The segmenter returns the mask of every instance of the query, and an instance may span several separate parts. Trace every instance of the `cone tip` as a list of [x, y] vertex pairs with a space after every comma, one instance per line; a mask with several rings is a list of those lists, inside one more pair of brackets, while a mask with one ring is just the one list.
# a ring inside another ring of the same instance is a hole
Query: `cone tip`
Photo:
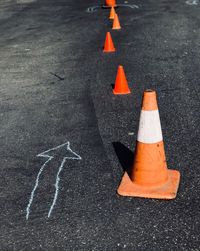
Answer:
[[121, 65], [119, 65], [118, 68], [118, 72], [122, 72], [120, 73], [124, 72], [122, 73], [125, 74], [124, 69], [125, 68]]
[[144, 91], [142, 106], [142, 110], [148, 111], [157, 110], [158, 110], [158, 108], [156, 96], [156, 92], [154, 90], [148, 89]]

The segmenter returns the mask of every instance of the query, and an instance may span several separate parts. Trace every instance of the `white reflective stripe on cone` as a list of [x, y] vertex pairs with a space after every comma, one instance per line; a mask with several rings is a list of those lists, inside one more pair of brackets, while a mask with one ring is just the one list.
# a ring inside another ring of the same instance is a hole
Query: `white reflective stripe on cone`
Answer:
[[142, 143], [155, 143], [159, 142], [163, 140], [161, 127], [159, 114], [158, 110], [150, 111], [146, 111], [142, 110], [140, 116], [139, 128], [138, 133], [137, 140]]

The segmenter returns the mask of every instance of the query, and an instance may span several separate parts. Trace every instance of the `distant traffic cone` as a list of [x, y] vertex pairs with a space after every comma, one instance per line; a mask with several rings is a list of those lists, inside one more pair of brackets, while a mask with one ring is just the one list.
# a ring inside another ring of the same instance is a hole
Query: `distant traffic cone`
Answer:
[[118, 94], [127, 94], [131, 93], [129, 88], [128, 85], [128, 84], [125, 74], [123, 67], [124, 66], [119, 65], [118, 68], [117, 74], [115, 82], [115, 87], [114, 85], [113, 93], [117, 95]]
[[168, 170], [167, 167], [165, 155], [164, 146], [161, 128], [159, 114], [156, 97], [156, 91], [148, 90], [144, 92], [142, 109], [140, 117], [139, 128], [133, 166], [130, 176], [125, 172], [120, 185], [117, 191], [120, 195], [124, 196], [141, 197], [163, 199], [172, 199], [176, 197], [180, 179], [180, 173], [175, 170]]
[[115, 52], [116, 50], [114, 46], [110, 32], [107, 32], [106, 35], [106, 39], [105, 40], [103, 52], [109, 53], [110, 52]]
[[113, 22], [113, 26], [112, 29], [117, 30], [121, 29], [121, 27], [117, 13], [115, 13]]
[[111, 6], [115, 7], [116, 5], [116, 0], [105, 0], [105, 6], [109, 7], [113, 7]]
[[109, 19], [114, 19], [114, 16], [116, 12], [115, 13], [115, 9], [112, 5], [110, 12], [110, 13]]

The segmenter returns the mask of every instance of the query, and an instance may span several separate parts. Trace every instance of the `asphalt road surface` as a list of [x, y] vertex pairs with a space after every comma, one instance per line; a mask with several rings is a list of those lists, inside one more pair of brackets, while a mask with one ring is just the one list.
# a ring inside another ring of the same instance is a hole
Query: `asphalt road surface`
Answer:
[[[200, 251], [200, 245], [200, 126], [200, 29], [200, 3], [196, 0], [192, 1], [178, 0], [139, 0], [117, 1], [121, 4], [136, 5], [140, 8], [121, 7], [117, 9], [122, 27], [121, 31], [111, 31], [117, 51], [113, 54], [102, 54], [102, 48], [106, 32], [111, 30], [111, 23], [108, 19], [109, 10], [89, 7], [101, 5], [100, 1], [94, 0], [16, 0], [2, 1], [0, 3], [0, 143], [0, 251], [25, 250], [107, 251], [147, 251], [170, 250]], [[121, 197], [117, 195], [116, 191], [124, 171], [131, 165], [135, 146], [142, 95], [145, 88], [154, 88], [157, 92], [168, 167], [181, 171], [181, 181], [177, 198], [171, 201]], [[112, 91], [118, 64], [124, 65], [132, 94], [124, 96], [113, 96]]]

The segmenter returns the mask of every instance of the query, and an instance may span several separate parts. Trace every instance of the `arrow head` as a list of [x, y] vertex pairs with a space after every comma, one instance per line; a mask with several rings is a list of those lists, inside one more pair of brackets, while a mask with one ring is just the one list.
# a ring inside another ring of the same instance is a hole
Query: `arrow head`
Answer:
[[65, 143], [56, 147], [50, 149], [37, 155], [39, 157], [53, 158], [57, 156], [58, 155], [63, 155], [61, 156], [65, 159], [73, 159], [80, 160], [81, 158], [78, 154], [71, 150], [70, 146], [70, 142], [69, 141]]

